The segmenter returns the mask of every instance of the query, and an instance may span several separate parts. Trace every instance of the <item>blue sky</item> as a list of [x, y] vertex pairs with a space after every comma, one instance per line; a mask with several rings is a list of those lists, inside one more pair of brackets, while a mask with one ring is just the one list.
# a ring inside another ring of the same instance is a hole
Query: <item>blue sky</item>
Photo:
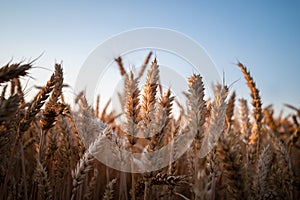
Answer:
[[239, 70], [234, 64], [239, 60], [249, 68], [260, 90], [264, 105], [273, 103], [278, 110], [283, 107], [283, 103], [289, 103], [300, 107], [300, 93], [298, 88], [300, 84], [300, 61], [299, 57], [300, 49], [300, 3], [295, 1], [232, 1], [227, 1], [93, 1], [0, 1], [0, 64], [3, 65], [13, 58], [14, 61], [34, 59], [43, 53], [42, 57], [36, 62], [36, 66], [44, 67], [48, 69], [36, 68], [32, 70], [31, 75], [37, 79], [29, 81], [37, 85], [44, 83], [51, 73], [54, 63], [63, 61], [66, 82], [73, 85], [81, 66], [89, 54], [100, 44], [108, 38], [121, 32], [136, 28], [147, 27], [159, 27], [171, 29], [181, 32], [191, 37], [204, 47], [217, 66], [220, 73], [225, 72], [225, 79], [228, 84], [241, 79], [231, 87], [238, 92], [238, 97], [249, 97], [249, 93]]

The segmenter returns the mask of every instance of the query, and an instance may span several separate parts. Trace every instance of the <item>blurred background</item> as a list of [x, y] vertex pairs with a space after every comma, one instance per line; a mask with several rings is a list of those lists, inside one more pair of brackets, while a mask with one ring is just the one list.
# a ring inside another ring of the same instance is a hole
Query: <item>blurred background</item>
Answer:
[[[23, 79], [24, 83], [29, 83], [27, 87], [28, 97], [35, 93], [33, 85], [39, 86], [44, 85], [54, 69], [54, 62], [63, 63], [65, 75], [65, 82], [71, 86], [66, 92], [70, 99], [74, 97], [73, 88], [80, 68], [90, 53], [99, 45], [112, 36], [131, 29], [146, 27], [157, 27], [166, 28], [178, 31], [190, 37], [199, 43], [207, 52], [215, 63], [220, 74], [225, 74], [225, 80], [227, 84], [234, 83], [231, 88], [237, 92], [237, 98], [250, 96], [241, 72], [235, 64], [239, 61], [248, 66], [260, 92], [265, 107], [272, 103], [277, 113], [284, 108], [284, 103], [288, 103], [300, 108], [300, 61], [299, 57], [300, 49], [300, 3], [295, 1], [230, 1], [106, 1], [0, 1], [0, 61], [1, 67], [9, 62], [30, 61], [42, 55], [35, 63], [35, 68], [31, 71], [30, 78]], [[123, 64], [128, 65], [134, 64], [143, 60], [135, 61], [133, 58]]]

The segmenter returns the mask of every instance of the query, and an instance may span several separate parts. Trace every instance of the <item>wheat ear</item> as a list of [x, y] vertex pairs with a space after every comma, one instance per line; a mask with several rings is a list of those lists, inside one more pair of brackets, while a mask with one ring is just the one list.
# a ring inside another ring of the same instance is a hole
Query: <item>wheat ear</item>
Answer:
[[189, 122], [188, 122], [190, 129], [195, 137], [195, 146], [199, 151], [204, 135], [204, 128], [203, 126], [205, 122], [206, 105], [206, 101], [204, 99], [204, 85], [202, 79], [203, 78], [199, 75], [193, 74], [192, 76], [188, 78], [188, 82], [189, 88], [187, 96], [188, 96], [188, 103], [189, 107], [188, 112], [188, 118]]
[[268, 145], [261, 153], [257, 163], [256, 166], [256, 171], [257, 173], [255, 178], [255, 182], [254, 187], [255, 185], [255, 191], [256, 199], [266, 199], [269, 197], [270, 193], [269, 182], [268, 178], [270, 175], [272, 162], [274, 155], [274, 154], [273, 150], [270, 145]]
[[19, 63], [12, 64], [8, 63], [8, 64], [0, 68], [0, 83], [3, 83], [12, 80], [21, 76], [25, 76], [29, 73], [27, 71], [32, 67], [32, 63], [25, 64]]
[[158, 80], [159, 76], [159, 67], [155, 59], [151, 64], [150, 68], [147, 73], [147, 76], [145, 85], [143, 88], [144, 92], [142, 96], [141, 117], [143, 121], [144, 130], [144, 134], [146, 138], [149, 137], [149, 132], [151, 131], [152, 127], [151, 126], [154, 120], [155, 106], [156, 101], [157, 85]]
[[258, 88], [257, 90], [256, 85], [250, 73], [247, 69], [243, 64], [239, 62], [237, 65], [241, 70], [247, 83], [247, 85], [250, 90], [250, 94], [252, 99], [253, 113], [253, 114], [255, 121], [250, 138], [249, 142], [249, 146], [250, 154], [249, 154], [251, 162], [254, 163], [256, 154], [259, 152], [260, 145], [259, 136], [261, 134], [262, 120], [263, 116], [262, 111], [262, 104]]
[[38, 182], [38, 194], [39, 198], [43, 199], [47, 199], [48, 200], [52, 199], [52, 191], [50, 187], [48, 176], [46, 169], [44, 168], [39, 160], [37, 160], [37, 162], [35, 174], [36, 181]]
[[89, 171], [90, 171], [92, 162], [94, 159], [93, 155], [96, 155], [97, 153], [100, 149], [100, 143], [102, 139], [104, 136], [103, 134], [106, 130], [107, 129], [103, 130], [103, 133], [99, 133], [99, 134], [94, 142], [90, 144], [89, 148], [88, 148], [80, 159], [76, 166], [76, 167], [73, 171], [72, 169], [73, 186], [71, 200], [75, 199], [76, 193], [78, 189], [79, 186], [83, 183], [84, 179]]
[[104, 192], [103, 200], [110, 200], [114, 199], [114, 191], [113, 187], [116, 183], [116, 179], [112, 179], [106, 186], [105, 193]]

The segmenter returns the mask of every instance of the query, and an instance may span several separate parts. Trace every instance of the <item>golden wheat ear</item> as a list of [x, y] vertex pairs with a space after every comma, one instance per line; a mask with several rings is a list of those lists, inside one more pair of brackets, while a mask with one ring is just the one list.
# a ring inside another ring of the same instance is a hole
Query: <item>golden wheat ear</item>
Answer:
[[12, 64], [8, 63], [8, 64], [0, 68], [0, 83], [3, 83], [15, 79], [13, 78], [18, 78], [22, 76], [26, 76], [28, 73], [28, 71], [31, 67], [32, 69], [32, 63], [25, 64], [19, 63]]
[[247, 83], [247, 85], [250, 91], [250, 95], [252, 99], [253, 112], [253, 116], [255, 120], [254, 126], [252, 128], [251, 134], [249, 140], [249, 152], [250, 150], [249, 158], [252, 164], [256, 162], [256, 158], [260, 148], [260, 138], [262, 126], [262, 121], [263, 117], [262, 110], [262, 104], [258, 89], [257, 88], [255, 83], [250, 73], [247, 69], [242, 63], [238, 62], [238, 66], [241, 70]]
[[127, 132], [126, 136], [127, 136], [130, 143], [132, 145], [136, 144], [137, 140], [136, 137], [139, 131], [139, 127], [138, 124], [140, 120], [140, 98], [139, 100], [140, 91], [138, 87], [138, 81], [134, 76], [132, 71], [130, 71], [130, 73], [125, 85], [126, 97], [126, 132]]
[[145, 126], [146, 126], [154, 119], [155, 105], [157, 99], [156, 98], [158, 84], [159, 74], [159, 67], [157, 63], [158, 62], [152, 62], [150, 67], [148, 71], [147, 72], [147, 76], [145, 85], [143, 88], [144, 94], [143, 92], [142, 99], [141, 112], [141, 116]]
[[204, 85], [202, 79], [203, 78], [199, 75], [193, 74], [192, 76], [188, 78], [188, 83], [189, 89], [187, 94], [186, 95], [188, 99], [188, 106], [189, 104], [187, 116], [188, 114], [188, 125], [190, 129], [195, 137], [195, 141], [196, 149], [198, 149], [199, 151], [204, 135], [204, 126], [203, 128], [206, 119], [205, 116], [206, 110], [207, 110], [206, 106], [206, 102], [204, 99], [204, 90], [205, 92]]

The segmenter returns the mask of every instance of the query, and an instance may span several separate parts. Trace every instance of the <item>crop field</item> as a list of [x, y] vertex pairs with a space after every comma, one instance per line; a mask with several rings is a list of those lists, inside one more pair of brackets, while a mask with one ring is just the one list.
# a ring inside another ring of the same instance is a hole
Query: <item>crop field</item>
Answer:
[[[35, 63], [9, 63], [0, 68], [0, 199], [145, 199], [262, 199], [300, 199], [300, 143], [299, 139], [300, 129], [300, 109], [295, 105], [286, 104], [285, 108], [289, 114], [274, 116], [274, 107], [262, 104], [259, 87], [250, 73], [249, 68], [238, 62], [235, 67], [239, 67], [249, 89], [250, 101], [231, 90], [225, 83], [217, 83], [213, 86], [214, 96], [210, 99], [205, 98], [205, 89], [202, 74], [191, 74], [186, 83], [189, 89], [185, 91], [186, 105], [181, 105], [172, 94], [171, 89], [164, 89], [160, 84], [159, 62], [151, 57], [151, 52], [146, 58], [143, 66], [138, 73], [126, 70], [120, 57], [115, 60], [125, 81], [123, 93], [119, 93], [119, 100], [122, 106], [122, 113], [107, 109], [111, 102], [107, 102], [105, 107], [100, 109], [101, 93], [97, 99], [95, 105], [89, 105], [84, 92], [77, 94], [74, 105], [69, 105], [65, 100], [63, 90], [68, 85], [64, 81], [64, 72], [61, 64], [55, 64], [53, 73], [36, 94], [32, 100], [27, 100], [22, 79], [29, 74]], [[158, 165], [161, 161], [159, 157], [150, 158], [151, 152], [156, 152], [175, 139], [192, 136], [192, 140], [186, 152], [177, 159], [172, 159], [179, 149], [175, 145], [171, 147], [168, 156], [164, 158], [170, 161], [165, 166], [139, 173], [134, 173], [138, 163], [147, 163], [150, 167]], [[141, 157], [124, 157], [120, 158], [120, 154], [107, 155], [108, 159], [119, 159], [128, 164], [130, 170], [124, 171], [110, 167], [99, 161], [97, 155], [103, 156], [103, 138], [126, 152], [137, 153]], [[179, 107], [180, 113], [175, 116], [173, 112], [174, 106]], [[146, 76], [145, 85], [140, 85], [140, 77]]]

